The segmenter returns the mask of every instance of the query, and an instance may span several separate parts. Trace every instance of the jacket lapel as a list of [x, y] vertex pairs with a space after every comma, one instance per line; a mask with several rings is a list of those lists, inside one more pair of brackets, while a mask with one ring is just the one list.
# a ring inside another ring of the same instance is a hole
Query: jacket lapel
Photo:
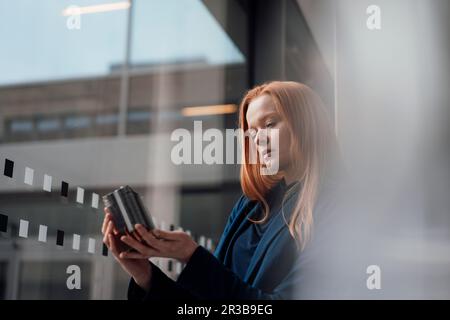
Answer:
[[[255, 272], [261, 272], [257, 267], [264, 256], [267, 250], [278, 234], [282, 232], [283, 228], [287, 227], [281, 211], [284, 207], [284, 213], [286, 221], [289, 221], [296, 197], [292, 193], [285, 201], [283, 206], [280, 206], [277, 212], [272, 212], [271, 214], [275, 213], [277, 217], [273, 217], [272, 225], [266, 230], [257, 247], [251, 260], [245, 276], [244, 281], [248, 282]], [[240, 213], [232, 223], [227, 233], [222, 238], [216, 247], [215, 253], [214, 255], [227, 266], [229, 265], [229, 260], [231, 256], [234, 240], [240, 234], [243, 229], [248, 227], [252, 222], [247, 219], [252, 216], [253, 216], [256, 210], [262, 210], [261, 204], [247, 199], [247, 202], [243, 205]]]
[[[258, 267], [261, 261], [264, 257], [270, 245], [275, 239], [280, 232], [284, 229], [285, 227], [287, 231], [287, 226], [286, 221], [289, 222], [290, 216], [293, 208], [294, 202], [296, 198], [291, 195], [285, 201], [283, 206], [280, 206], [277, 212], [273, 212], [270, 214], [276, 214], [272, 221], [270, 226], [263, 235], [255, 251], [248, 268], [245, 276], [244, 281], [248, 282], [255, 272], [263, 272]], [[284, 218], [283, 215], [282, 209], [284, 212]]]
[[[260, 208], [260, 204], [247, 199], [243, 205], [237, 217], [235, 218], [227, 232], [216, 246], [215, 255], [219, 260], [225, 263], [227, 258], [231, 252], [231, 244], [234, 240], [237, 234], [245, 227], [251, 222], [247, 218], [251, 216], [254, 212]], [[253, 203], [253, 208], [250, 207]]]
[[240, 221], [236, 221], [236, 223], [235, 230], [230, 230], [230, 237], [228, 242], [227, 240], [227, 246], [223, 261], [225, 265], [229, 266], [229, 260], [231, 259], [232, 249], [234, 245], [230, 245], [234, 243], [235, 239], [242, 233], [242, 230], [246, 228], [252, 223], [248, 218], [252, 216], [256, 211], [261, 209], [261, 204], [257, 203], [249, 210], [243, 210], [242, 214], [240, 216]]

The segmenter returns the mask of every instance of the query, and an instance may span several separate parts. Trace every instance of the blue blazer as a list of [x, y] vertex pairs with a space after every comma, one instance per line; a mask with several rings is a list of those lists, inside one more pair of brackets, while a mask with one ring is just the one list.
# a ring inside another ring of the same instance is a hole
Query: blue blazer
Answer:
[[[227, 265], [231, 256], [232, 244], [235, 237], [252, 222], [247, 219], [256, 210], [261, 210], [261, 206], [257, 201], [253, 201], [242, 195], [235, 205], [226, 224], [224, 231], [213, 254], [201, 246], [197, 248], [176, 281], [169, 278], [155, 265], [150, 262], [152, 270], [152, 277], [150, 290], [145, 292], [131, 280], [128, 291], [128, 298], [140, 300], [179, 299], [185, 300], [222, 299], [249, 299], [253, 300], [270, 299], [296, 299], [302, 297], [298, 290], [307, 279], [307, 270], [311, 270], [309, 263], [312, 249], [306, 249], [300, 253], [294, 239], [290, 234], [285, 221], [289, 221], [290, 216], [296, 203], [297, 198], [296, 193], [286, 199], [280, 213], [273, 217], [274, 221], [264, 233], [256, 249], [243, 279], [231, 271]], [[327, 192], [321, 192], [314, 211], [315, 227], [320, 226], [332, 204], [328, 199]]]

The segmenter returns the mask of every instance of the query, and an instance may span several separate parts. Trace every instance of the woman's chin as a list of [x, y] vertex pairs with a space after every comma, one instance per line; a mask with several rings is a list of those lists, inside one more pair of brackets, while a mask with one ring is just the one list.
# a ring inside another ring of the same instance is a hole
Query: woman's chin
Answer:
[[279, 171], [279, 163], [274, 159], [270, 158], [266, 160], [265, 160], [263, 164], [262, 165], [264, 172], [266, 172], [265, 175], [276, 175]]

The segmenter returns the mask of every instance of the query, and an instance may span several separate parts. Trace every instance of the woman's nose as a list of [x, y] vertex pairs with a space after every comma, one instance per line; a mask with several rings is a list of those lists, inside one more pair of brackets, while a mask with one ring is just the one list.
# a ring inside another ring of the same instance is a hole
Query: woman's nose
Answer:
[[259, 146], [267, 146], [269, 142], [269, 135], [267, 131], [267, 129], [259, 129], [256, 134], [255, 137], [255, 144]]

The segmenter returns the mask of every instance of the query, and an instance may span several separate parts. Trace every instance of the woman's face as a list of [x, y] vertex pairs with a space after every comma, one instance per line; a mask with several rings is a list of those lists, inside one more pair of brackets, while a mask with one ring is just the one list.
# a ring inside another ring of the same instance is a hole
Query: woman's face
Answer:
[[[291, 138], [286, 121], [282, 119], [276, 110], [275, 105], [270, 95], [264, 94], [252, 100], [248, 107], [246, 115], [246, 119], [249, 130], [255, 130], [252, 136], [256, 146], [262, 162], [271, 167], [274, 165], [281, 171], [287, 171], [291, 163], [290, 148]], [[277, 137], [270, 132], [273, 128], [278, 130], [278, 143], [270, 141]]]

